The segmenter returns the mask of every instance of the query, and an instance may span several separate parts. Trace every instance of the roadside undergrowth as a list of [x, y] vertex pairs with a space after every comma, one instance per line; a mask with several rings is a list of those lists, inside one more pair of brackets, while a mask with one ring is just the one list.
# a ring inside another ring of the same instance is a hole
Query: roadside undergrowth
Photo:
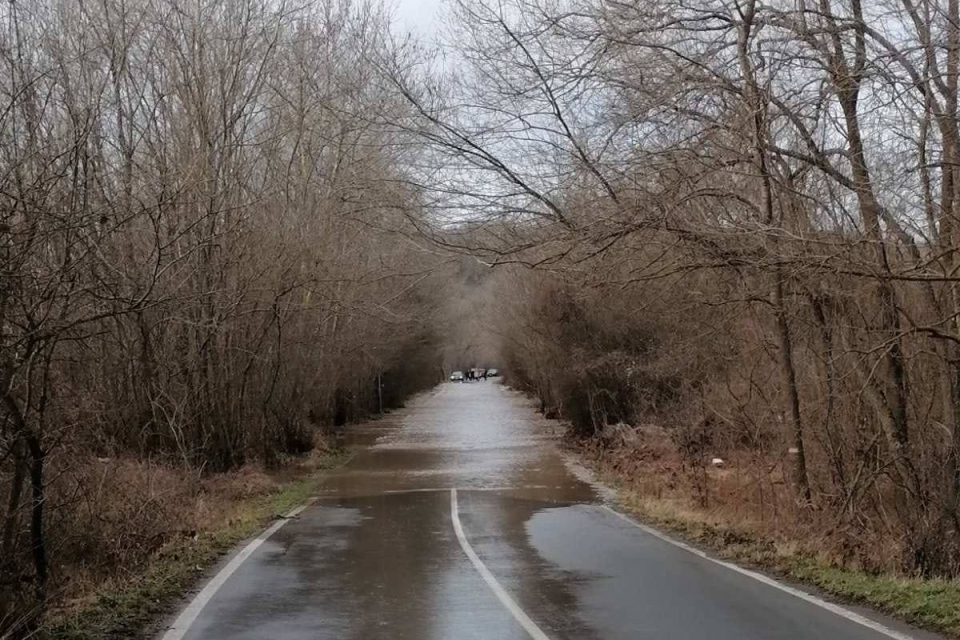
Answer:
[[216, 513], [197, 523], [196, 530], [182, 532], [168, 540], [132, 571], [118, 571], [111, 577], [73, 585], [72, 597], [63, 599], [45, 615], [39, 636], [48, 640], [107, 640], [142, 637], [150, 633], [150, 624], [176, 604], [224, 554], [312, 496], [323, 479], [321, 471], [343, 466], [353, 454], [350, 450], [342, 449], [315, 454], [277, 474], [267, 474], [258, 469], [246, 470], [213, 479], [206, 489], [208, 501], [217, 501]]
[[[684, 495], [676, 489], [676, 478], [656, 478], [657, 469], [647, 467], [645, 476], [640, 468], [628, 472], [616, 469], [593, 456], [582, 454], [581, 459], [596, 473], [601, 482], [615, 490], [620, 507], [639, 520], [710, 551], [716, 557], [773, 573], [785, 578], [813, 586], [823, 592], [846, 602], [865, 605], [920, 627], [940, 632], [954, 638], [960, 638], [960, 580], [926, 579], [887, 572], [868, 571], [843, 565], [811, 530], [775, 530], [747, 518], [738, 518], [729, 511], [700, 507], [692, 495]], [[674, 484], [674, 490], [651, 489], [659, 484]]]

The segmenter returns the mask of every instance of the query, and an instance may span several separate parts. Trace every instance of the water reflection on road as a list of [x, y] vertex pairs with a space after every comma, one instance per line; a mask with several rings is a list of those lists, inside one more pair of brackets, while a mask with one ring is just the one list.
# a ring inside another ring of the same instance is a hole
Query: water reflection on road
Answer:
[[[408, 407], [351, 431], [353, 441], [367, 445], [346, 467], [328, 475], [314, 505], [277, 532], [244, 563], [205, 606], [185, 637], [196, 640], [268, 639], [273, 640], [521, 640], [535, 636], [518, 619], [526, 616], [536, 632], [552, 640], [771, 640], [880, 640], [884, 635], [652, 537], [600, 507], [597, 491], [572, 473], [556, 448], [559, 426], [538, 416], [523, 397], [492, 382], [445, 384], [411, 401]], [[459, 520], [475, 561], [469, 559], [453, 528], [450, 489], [457, 489]], [[476, 561], [490, 573], [482, 578]], [[908, 631], [920, 639], [934, 636]]]

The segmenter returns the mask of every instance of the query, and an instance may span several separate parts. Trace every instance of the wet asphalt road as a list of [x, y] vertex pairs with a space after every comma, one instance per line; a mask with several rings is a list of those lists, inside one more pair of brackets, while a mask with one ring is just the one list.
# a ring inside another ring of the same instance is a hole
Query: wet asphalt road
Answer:
[[[339, 471], [330, 474], [316, 502], [266, 540], [225, 581], [186, 629], [173, 629], [177, 636], [192, 640], [528, 640], [817, 640], [877, 640], [890, 637], [651, 536], [603, 507], [597, 491], [574, 474], [555, 449], [557, 426], [538, 417], [523, 398], [490, 381], [467, 384], [444, 384], [388, 417], [363, 427], [355, 436], [372, 444]], [[920, 640], [935, 637], [874, 616], [879, 622]], [[458, 541], [456, 519], [465, 539]]]

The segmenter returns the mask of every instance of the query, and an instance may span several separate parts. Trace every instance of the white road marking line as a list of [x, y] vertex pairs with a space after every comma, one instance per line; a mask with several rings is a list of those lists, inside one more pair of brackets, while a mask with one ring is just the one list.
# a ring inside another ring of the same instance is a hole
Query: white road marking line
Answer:
[[813, 595], [781, 583], [765, 575], [710, 556], [701, 550], [674, 539], [615, 510], [607, 505], [600, 505], [606, 510], [628, 523], [663, 541], [709, 561], [791, 595], [879, 633], [895, 640], [915, 640], [914, 637], [892, 629], [880, 623], [836, 604], [831, 603]]
[[291, 519], [297, 516], [313, 502], [312, 498], [307, 502], [291, 511], [268, 528], [246, 546], [211, 579], [180, 614], [160, 640], [182, 640], [203, 609], [221, 587], [240, 566], [247, 559], [272, 535], [281, 528]]
[[494, 594], [533, 640], [551, 640], [548, 636], [539, 628], [509, 595], [483, 563], [470, 545], [464, 533], [459, 517], [457, 494], [457, 489], [453, 488], [450, 492], [451, 500], [451, 519], [457, 538], [462, 549], [478, 572], [490, 588]]

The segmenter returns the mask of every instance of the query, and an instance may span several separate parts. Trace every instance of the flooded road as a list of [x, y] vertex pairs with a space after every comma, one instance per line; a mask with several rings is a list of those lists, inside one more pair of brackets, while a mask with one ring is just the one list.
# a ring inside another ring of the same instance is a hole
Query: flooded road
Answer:
[[577, 477], [555, 448], [560, 426], [539, 417], [524, 398], [490, 381], [467, 384], [444, 384], [382, 420], [358, 428], [353, 436], [370, 444], [345, 467], [329, 475], [312, 505], [245, 548], [225, 566], [162, 636], [163, 640], [471, 640], [735, 640], [869, 640], [935, 637], [877, 617], [828, 608], [696, 554], [644, 530], [607, 508], [594, 488]]

